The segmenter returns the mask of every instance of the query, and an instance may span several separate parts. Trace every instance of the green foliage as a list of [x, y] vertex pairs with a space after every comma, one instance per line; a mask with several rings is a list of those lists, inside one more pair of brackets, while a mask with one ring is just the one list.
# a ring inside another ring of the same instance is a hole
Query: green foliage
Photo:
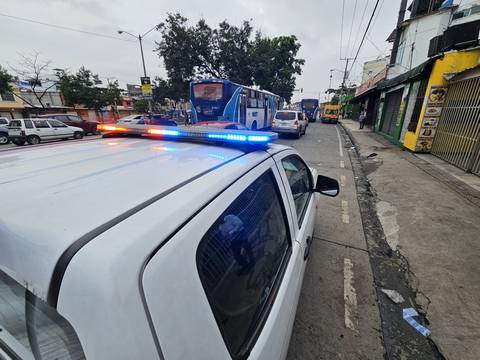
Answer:
[[245, 85], [258, 85], [263, 89], [271, 91], [283, 97], [289, 101], [295, 87], [295, 75], [301, 74], [301, 67], [304, 63], [303, 59], [295, 58], [301, 46], [294, 35], [270, 38], [263, 36], [259, 31], [253, 36], [253, 29], [249, 21], [244, 21], [241, 26], [234, 26], [225, 21], [221, 22], [217, 28], [212, 28], [202, 19], [193, 26], [188, 24], [188, 19], [177, 13], [168, 15], [166, 20], [158, 26], [158, 30], [161, 35], [161, 41], [157, 43], [157, 53], [164, 61], [167, 72], [169, 88], [176, 91], [176, 97], [180, 99], [188, 99], [188, 84], [192, 79], [205, 78], [224, 78]]
[[140, 100], [136, 100], [134, 103], [134, 109], [136, 113], [140, 113], [140, 114], [144, 113], [148, 113], [149, 107], [148, 109], [148, 104], [147, 100], [141, 99]]
[[7, 70], [0, 66], [0, 93], [11, 92], [12, 90], [10, 83], [14, 80], [12, 76], [7, 72]]
[[58, 70], [56, 74], [58, 78], [58, 83], [63, 94], [66, 105], [76, 107], [74, 106], [80, 104], [98, 111], [107, 106], [115, 104], [120, 98], [121, 91], [119, 87], [118, 81], [109, 82], [106, 87], [99, 87], [102, 83], [97, 74], [93, 74], [90, 70], [81, 67], [76, 74], [71, 74], [63, 70]]

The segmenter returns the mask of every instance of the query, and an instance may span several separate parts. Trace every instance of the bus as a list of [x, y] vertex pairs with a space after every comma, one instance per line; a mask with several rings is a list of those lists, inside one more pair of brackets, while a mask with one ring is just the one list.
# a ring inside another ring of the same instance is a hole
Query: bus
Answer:
[[302, 99], [300, 103], [300, 111], [301, 111], [305, 114], [309, 121], [310, 122], [315, 122], [316, 120], [319, 109], [319, 103], [318, 99]]
[[209, 79], [205, 80], [195, 80], [190, 83], [191, 122], [196, 123], [202, 121], [223, 121], [236, 122], [242, 124], [249, 129], [255, 130], [260, 129], [267, 129], [271, 127], [272, 120], [277, 110], [281, 108], [283, 101], [280, 97], [270, 92], [249, 87], [234, 83], [228, 80], [218, 79]]

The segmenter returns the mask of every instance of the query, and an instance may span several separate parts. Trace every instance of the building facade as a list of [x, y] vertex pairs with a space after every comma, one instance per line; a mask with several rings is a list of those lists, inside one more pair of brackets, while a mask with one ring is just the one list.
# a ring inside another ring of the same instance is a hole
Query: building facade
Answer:
[[396, 32], [399, 47], [391, 53], [395, 55], [388, 68], [386, 79], [378, 84], [376, 89], [380, 91], [380, 104], [374, 130], [379, 132], [392, 142], [414, 152], [430, 152], [465, 170], [480, 175], [480, 46], [479, 42], [480, 24], [480, 1], [468, 1], [458, 6], [451, 1], [439, 3], [432, 0], [415, 0], [409, 9], [424, 10], [415, 16], [401, 23]]

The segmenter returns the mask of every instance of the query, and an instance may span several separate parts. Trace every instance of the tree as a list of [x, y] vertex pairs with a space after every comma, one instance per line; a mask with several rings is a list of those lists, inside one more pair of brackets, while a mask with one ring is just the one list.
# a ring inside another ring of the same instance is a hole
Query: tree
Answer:
[[74, 107], [81, 104], [89, 108], [94, 109], [98, 112], [103, 108], [107, 106], [115, 106], [120, 97], [121, 91], [117, 81], [107, 83], [107, 88], [101, 87], [102, 83], [97, 74], [94, 74], [91, 70], [81, 67], [76, 74], [72, 74], [64, 70], [58, 70], [56, 73], [58, 80], [66, 105]]
[[10, 83], [14, 80], [12, 76], [7, 72], [8, 71], [1, 66], [0, 67], [0, 94], [8, 92], [11, 92], [12, 90]]
[[245, 85], [258, 85], [265, 89], [276, 93], [289, 101], [295, 87], [295, 75], [300, 73], [304, 60], [296, 58], [300, 45], [295, 36], [284, 36], [272, 38], [265, 37], [259, 32], [252, 36], [253, 29], [249, 21], [244, 21], [241, 26], [234, 26], [225, 21], [221, 22], [217, 28], [211, 28], [202, 18], [195, 26], [188, 25], [188, 19], [178, 14], [168, 14], [166, 20], [157, 27], [161, 35], [161, 41], [157, 43], [157, 53], [164, 61], [170, 87], [177, 89], [181, 98], [188, 98], [188, 84], [193, 79], [206, 77], [223, 78]]
[[282, 97], [289, 103], [295, 88], [296, 79], [295, 75], [302, 72], [301, 67], [306, 62], [302, 59], [297, 59], [296, 56], [301, 46], [294, 35], [288, 36], [283, 36], [272, 38], [262, 37], [261, 33], [257, 33], [251, 56], [252, 66], [252, 75], [256, 85], [258, 85], [263, 89], [268, 90]]
[[139, 99], [134, 102], [134, 109], [136, 113], [148, 113], [149, 108], [147, 100], [143, 99]]
[[[28, 55], [23, 54], [19, 54], [20, 58], [17, 67], [12, 67], [12, 69], [19, 79], [28, 82], [28, 87], [35, 97], [42, 108], [46, 107], [43, 101], [43, 99], [48, 90], [56, 86], [56, 82], [52, 82], [47, 86], [41, 86], [48, 79], [44, 78], [52, 61], [50, 60], [41, 59], [39, 52], [34, 51], [34, 52]], [[32, 106], [37, 108], [37, 106], [31, 103], [19, 95], [14, 94]]]

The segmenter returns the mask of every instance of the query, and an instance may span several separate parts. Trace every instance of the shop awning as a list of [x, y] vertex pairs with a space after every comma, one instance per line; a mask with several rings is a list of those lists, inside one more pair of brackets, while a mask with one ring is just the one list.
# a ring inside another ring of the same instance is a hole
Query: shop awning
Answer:
[[393, 87], [406, 82], [418, 79], [429, 73], [431, 69], [432, 64], [436, 59], [436, 57], [429, 59], [423, 63], [412, 69], [394, 78], [390, 79], [384, 80], [378, 83], [377, 88], [381, 90]]

